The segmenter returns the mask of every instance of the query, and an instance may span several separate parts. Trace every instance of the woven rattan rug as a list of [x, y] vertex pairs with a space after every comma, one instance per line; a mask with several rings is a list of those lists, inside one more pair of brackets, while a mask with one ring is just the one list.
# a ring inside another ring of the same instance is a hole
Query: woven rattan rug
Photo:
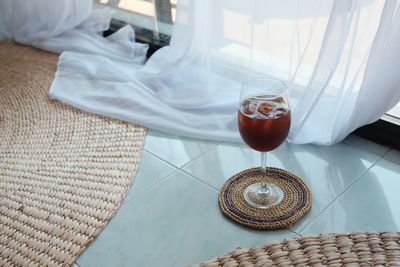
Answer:
[[194, 265], [191, 267], [216, 267], [221, 266], [228, 267], [241, 266], [239, 267], [264, 266], [330, 266], [334, 267], [349, 266], [400, 266], [400, 232], [370, 232], [360, 232], [318, 235], [289, 239], [279, 242], [275, 242], [247, 249], [243, 249], [239, 248], [225, 255], [210, 260], [198, 265]]
[[[224, 215], [238, 223], [251, 228], [262, 230], [284, 228], [291, 226], [303, 216], [311, 209], [312, 203], [311, 192], [305, 183], [298, 177], [293, 174], [278, 168], [268, 168], [266, 177], [260, 168], [252, 168], [243, 171], [235, 175], [226, 181], [222, 187], [219, 194], [219, 206]], [[243, 196], [244, 190], [251, 184], [255, 183], [264, 181], [278, 185], [284, 191], [284, 197], [281, 203], [271, 208], [265, 209], [261, 209], [250, 206], [245, 200]]]
[[17, 44], [10, 41], [0, 41], [0, 266], [66, 266], [72, 264], [81, 252], [89, 245], [111, 218], [120, 205], [132, 182], [141, 155], [146, 129], [135, 125], [83, 112], [48, 98], [47, 93], [55, 72], [58, 59], [57, 55]]

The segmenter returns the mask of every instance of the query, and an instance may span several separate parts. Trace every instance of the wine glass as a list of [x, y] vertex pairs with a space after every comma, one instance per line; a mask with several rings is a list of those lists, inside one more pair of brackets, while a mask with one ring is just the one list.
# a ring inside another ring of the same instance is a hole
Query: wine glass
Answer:
[[[283, 143], [287, 136], [289, 131], [291, 121], [291, 117], [287, 94], [287, 86], [282, 82], [276, 79], [260, 78], [248, 80], [242, 87], [238, 112], [238, 122], [240, 134], [245, 143], [251, 148], [261, 152], [261, 169], [264, 176], [267, 176], [266, 160], [267, 152], [273, 150]], [[248, 204], [254, 207], [264, 209], [273, 207], [279, 204], [284, 198], [284, 193], [282, 189], [275, 184], [269, 183], [266, 180], [261, 182], [255, 183], [248, 186], [244, 192], [244, 198]]]

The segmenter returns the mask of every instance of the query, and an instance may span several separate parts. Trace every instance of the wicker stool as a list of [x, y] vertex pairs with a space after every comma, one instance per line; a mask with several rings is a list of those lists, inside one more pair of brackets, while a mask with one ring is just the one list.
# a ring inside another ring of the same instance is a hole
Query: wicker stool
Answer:
[[315, 235], [284, 240], [280, 242], [275, 242], [247, 249], [243, 249], [239, 248], [225, 255], [214, 258], [198, 265], [192, 265], [192, 267], [214, 267], [218, 266], [229, 267], [238, 266], [242, 267], [257, 266], [354, 266], [400, 266], [400, 232], [380, 232], [371, 231], [367, 232], [358, 232]]

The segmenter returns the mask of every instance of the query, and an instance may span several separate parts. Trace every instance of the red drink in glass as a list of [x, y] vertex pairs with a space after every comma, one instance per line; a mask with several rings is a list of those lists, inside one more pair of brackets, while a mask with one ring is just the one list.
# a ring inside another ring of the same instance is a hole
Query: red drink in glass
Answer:
[[285, 194], [281, 187], [277, 183], [268, 182], [270, 179], [266, 165], [267, 151], [270, 151], [282, 144], [288, 135], [291, 121], [291, 116], [287, 93], [287, 86], [282, 82], [278, 80], [269, 78], [255, 78], [247, 81], [242, 86], [238, 111], [238, 124], [241, 137], [248, 146], [256, 150], [261, 152], [261, 166], [259, 174], [266, 179], [261, 179], [248, 185], [243, 192], [243, 197], [247, 204], [254, 208], [266, 209], [275, 207], [284, 200]]
[[264, 152], [273, 150], [279, 146], [286, 138], [288, 134], [291, 120], [290, 111], [283, 103], [284, 103], [283, 99], [278, 98], [271, 100], [262, 99], [264, 96], [258, 97], [250, 97], [242, 101], [238, 113], [238, 118], [239, 130], [242, 138], [248, 146], [258, 151]]

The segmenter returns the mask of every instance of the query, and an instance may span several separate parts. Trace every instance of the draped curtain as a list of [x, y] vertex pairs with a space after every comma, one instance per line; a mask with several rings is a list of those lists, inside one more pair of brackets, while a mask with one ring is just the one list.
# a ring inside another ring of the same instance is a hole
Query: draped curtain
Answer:
[[[180, 135], [209, 139], [240, 141], [237, 129], [236, 112], [241, 84], [249, 78], [264, 76], [280, 79], [288, 85], [293, 119], [288, 141], [296, 143], [312, 143], [329, 145], [340, 141], [355, 129], [378, 119], [400, 100], [400, 29], [399, 0], [284, 0], [280, 1], [264, 0], [178, 0], [176, 19], [170, 46], [160, 49], [142, 66], [143, 59], [146, 47], [133, 42], [133, 31], [127, 27], [105, 40], [98, 34], [110, 21], [103, 11], [91, 12], [90, 1], [63, 1], [37, 0], [26, 3], [20, 0], [5, 0], [0, 3], [0, 32], [19, 41], [57, 52], [63, 52], [60, 58], [57, 72], [50, 91], [50, 96], [85, 110], [141, 124], [148, 127]], [[46, 23], [47, 30], [43, 32], [43, 27], [25, 27], [34, 20]], [[63, 8], [51, 9], [54, 4], [64, 3]], [[26, 16], [34, 10], [38, 13], [33, 16]], [[26, 4], [31, 8], [19, 8]]]

